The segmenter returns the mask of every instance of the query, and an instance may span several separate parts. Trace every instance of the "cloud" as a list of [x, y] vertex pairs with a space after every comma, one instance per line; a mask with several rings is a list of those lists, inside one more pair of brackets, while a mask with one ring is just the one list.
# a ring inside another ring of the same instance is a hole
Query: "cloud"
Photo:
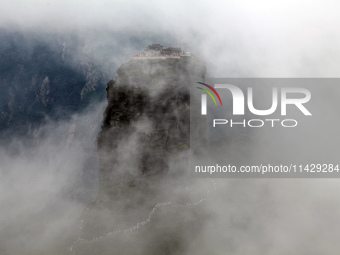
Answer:
[[[123, 33], [126, 41], [149, 37], [146, 43], [154, 42], [150, 36], [167, 44], [175, 43], [186, 48], [207, 61], [209, 73], [213, 76], [254, 77], [338, 77], [337, 67], [340, 60], [338, 52], [339, 38], [337, 31], [337, 24], [339, 23], [338, 2], [330, 0], [325, 2], [313, 1], [277, 1], [273, 2], [263, 1], [204, 1], [87, 1], [20, 1], [16, 0], [3, 4], [0, 17], [2, 27], [9, 28], [13, 26], [23, 29], [33, 29], [46, 32], [61, 33], [68, 31], [89, 35], [96, 34], [91, 43], [114, 44], [121, 39], [119, 33]], [[126, 45], [120, 43], [117, 47], [121, 50], [126, 50]], [[109, 38], [109, 33], [116, 33]]]
[[1, 164], [0, 171], [0, 205], [2, 209], [0, 220], [2, 227], [0, 231], [1, 242], [0, 249], [2, 254], [27, 254], [27, 251], [33, 251], [37, 254], [43, 254], [47, 250], [52, 254], [60, 252], [76, 232], [78, 221], [85, 204], [94, 198], [98, 186], [96, 176], [97, 171], [96, 148], [95, 138], [100, 126], [104, 103], [80, 115], [74, 115], [70, 120], [58, 124], [51, 122], [47, 124], [42, 129], [47, 135], [39, 140], [37, 145], [32, 148], [25, 147], [23, 139], [14, 139], [11, 144], [6, 147], [0, 146], [0, 160]]
[[[116, 68], [149, 43], [162, 43], [168, 46], [175, 45], [192, 52], [207, 62], [208, 75], [214, 77], [339, 77], [338, 67], [340, 63], [338, 26], [340, 19], [338, 1], [326, 1], [184, 1], [65, 1], [14, 0], [2, 3], [0, 14], [0, 26], [4, 29], [40, 33], [44, 36], [70, 34], [78, 35], [83, 43], [80, 50], [73, 53], [81, 59], [83, 53], [93, 53], [93, 57], [106, 73], [115, 76]], [[51, 135], [40, 142], [36, 149], [26, 149], [19, 140], [13, 147], [18, 151], [16, 155], [10, 154], [7, 147], [0, 150], [1, 173], [0, 186], [0, 205], [2, 212], [0, 219], [0, 252], [12, 254], [27, 254], [28, 250], [45, 255], [47, 250], [59, 254], [73, 237], [79, 225], [78, 221], [85, 204], [97, 193], [95, 188], [87, 193], [86, 188], [78, 183], [88, 157], [95, 153], [95, 137], [101, 122], [102, 105], [94, 111], [77, 117], [56, 127], [47, 123]], [[340, 227], [336, 224], [339, 211], [338, 202], [338, 180], [218, 180], [218, 190], [205, 203], [202, 210], [209, 212], [210, 219], [202, 223], [202, 231], [193, 239], [186, 235], [188, 254], [198, 254], [203, 251], [216, 254], [254, 254], [321, 253], [336, 254], [339, 249], [336, 238]], [[195, 183], [190, 191], [204, 197], [200, 184]], [[77, 130], [82, 130], [77, 135], [68, 133], [75, 122]], [[164, 201], [179, 199], [185, 190], [180, 195], [166, 196]], [[85, 193], [85, 198], [71, 199], [70, 194], [78, 196]], [[171, 185], [164, 185], [164, 191], [170, 190]], [[68, 149], [62, 141], [70, 140]], [[88, 181], [96, 176], [81, 177]]]

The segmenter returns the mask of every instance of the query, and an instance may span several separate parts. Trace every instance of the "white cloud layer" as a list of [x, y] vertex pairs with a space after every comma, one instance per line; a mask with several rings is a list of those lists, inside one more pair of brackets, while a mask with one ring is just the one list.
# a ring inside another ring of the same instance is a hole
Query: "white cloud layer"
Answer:
[[[133, 39], [146, 37], [144, 43], [159, 43], [151, 38], [159, 39], [161, 43], [178, 44], [206, 61], [209, 75], [215, 77], [338, 77], [340, 73], [340, 34], [338, 30], [340, 22], [340, 5], [338, 1], [282, 1], [155, 1], [111, 1], [100, 0], [94, 1], [56, 0], [52, 1], [32, 0], [3, 0], [0, 9], [0, 27], [7, 30], [39, 31], [46, 33], [76, 33], [86, 38], [86, 46], [98, 48], [113, 44], [114, 52], [106, 51], [102, 53], [118, 64], [128, 59], [133, 52], [142, 50], [129, 45]], [[340, 212], [338, 180], [219, 180], [219, 192], [206, 206], [213, 216], [197, 245], [190, 248], [188, 254], [197, 254], [208, 247], [216, 254], [226, 254], [223, 248], [227, 239], [234, 254], [337, 254], [340, 247], [336, 238], [339, 232], [338, 216]], [[5, 149], [0, 149], [0, 207], [2, 211], [0, 218], [0, 250], [12, 254], [24, 254], [27, 249], [41, 255], [46, 250], [61, 250], [55, 240], [60, 240], [62, 246], [71, 235], [84, 204], [77, 204], [66, 195], [64, 190], [70, 190], [77, 181], [77, 176], [86, 162], [87, 152], [83, 152], [84, 144], [92, 149], [96, 142], [85, 135], [95, 135], [100, 124], [102, 108], [95, 113], [90, 113], [80, 117], [80, 125], [85, 128], [83, 136], [75, 138], [70, 149], [65, 150], [64, 145], [58, 145], [60, 130], [52, 130], [50, 139], [42, 141], [35, 151], [19, 150], [19, 157], [13, 158]], [[59, 128], [66, 131], [71, 123], [66, 123]], [[97, 56], [97, 61], [105, 67], [105, 62]], [[88, 123], [94, 123], [94, 127], [87, 130]], [[116, 70], [111, 70], [113, 79]]]

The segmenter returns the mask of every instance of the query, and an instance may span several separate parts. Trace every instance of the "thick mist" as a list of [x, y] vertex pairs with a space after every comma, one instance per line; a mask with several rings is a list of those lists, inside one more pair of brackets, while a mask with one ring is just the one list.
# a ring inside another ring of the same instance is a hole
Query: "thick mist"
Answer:
[[74, 115], [70, 120], [59, 123], [50, 122], [42, 128], [46, 133], [45, 137], [39, 140], [35, 146], [27, 147], [23, 138], [12, 138], [12, 143], [5, 147], [1, 147], [0, 153], [1, 167], [0, 204], [2, 209], [0, 234], [1, 238], [1, 253], [6, 254], [26, 254], [30, 252], [37, 254], [62, 254], [65, 247], [74, 234], [77, 227], [78, 220], [84, 208], [85, 204], [90, 202], [95, 196], [98, 188], [97, 179], [96, 179], [98, 163], [96, 151], [96, 136], [99, 130], [104, 108], [104, 104], [99, 104], [79, 115]]
[[[56, 45], [62, 45], [66, 42], [65, 50], [75, 59], [84, 61], [84, 55], [97, 63], [101, 71], [113, 79], [119, 66], [150, 43], [161, 43], [167, 46], [179, 46], [186, 51], [190, 51], [206, 62], [209, 77], [338, 77], [340, 61], [338, 25], [340, 21], [338, 1], [227, 1], [63, 1], [15, 0], [3, 2], [0, 11], [0, 26], [3, 30], [32, 34], [51, 43], [51, 38], [69, 38], [75, 35], [80, 42], [75, 49], [67, 49], [67, 39], [61, 39]], [[340, 212], [339, 181], [335, 179], [218, 179], [213, 189], [210, 180], [192, 180], [190, 188], [179, 178], [177, 185], [181, 187], [176, 194], [169, 182], [159, 185], [160, 196], [148, 199], [156, 204], [180, 201], [183, 195], [193, 202], [201, 201], [196, 209], [208, 215], [195, 237], [183, 234], [182, 239], [186, 247], [181, 254], [337, 254], [340, 247], [337, 237], [340, 230], [338, 216]], [[41, 128], [48, 134], [38, 141], [34, 148], [24, 146], [26, 139], [13, 137], [11, 145], [1, 146], [0, 151], [0, 207], [2, 211], [0, 218], [0, 254], [68, 254], [70, 246], [77, 238], [81, 219], [88, 204], [96, 197], [98, 185], [97, 172], [96, 136], [102, 123], [105, 102], [60, 123], [49, 121]], [[174, 168], [181, 169], [184, 163], [182, 155], [178, 155], [168, 162]], [[337, 147], [317, 148], [312, 140], [308, 145], [315, 151], [335, 153]], [[263, 155], [274, 157], [280, 150], [270, 143]], [[152, 254], [152, 245], [157, 239], [158, 233], [155, 228], [155, 238], [146, 242], [151, 245], [140, 254]], [[124, 151], [135, 150], [133, 136], [131, 142], [122, 146]], [[331, 129], [332, 135], [337, 136], [336, 121]], [[141, 221], [148, 219], [149, 210], [140, 217]], [[325, 93], [322, 97], [326, 103], [331, 95]], [[103, 217], [109, 217], [112, 212], [102, 211]], [[331, 116], [337, 116], [337, 109], [333, 109]], [[124, 199], [118, 203], [125, 204]]]
[[[337, 24], [339, 23], [338, 2], [330, 0], [325, 2], [313, 1], [277, 1], [273, 2], [263, 1], [217, 1], [137, 1], [44, 1], [34, 0], [28, 1], [16, 0], [3, 3], [1, 10], [1, 26], [7, 29], [16, 29], [31, 30], [50, 33], [64, 33], [83, 34], [89, 41], [89, 47], [98, 46], [117, 46], [114, 55], [112, 48], [106, 53], [114, 59], [119, 55], [125, 61], [131, 56], [123, 57], [125, 53], [133, 54], [138, 52], [147, 44], [158, 42], [167, 45], [177, 45], [192, 52], [201, 57], [209, 64], [209, 73], [213, 77], [338, 77], [336, 64], [339, 60], [338, 48], [339, 36], [337, 32]], [[129, 50], [129, 46], [132, 41], [142, 41], [143, 45]]]

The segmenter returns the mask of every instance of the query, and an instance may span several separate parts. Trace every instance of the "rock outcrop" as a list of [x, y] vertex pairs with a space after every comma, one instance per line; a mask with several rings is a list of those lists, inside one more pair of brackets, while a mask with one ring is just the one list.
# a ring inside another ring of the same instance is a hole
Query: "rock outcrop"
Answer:
[[[142, 178], [147, 178], [160, 175], [164, 175], [169, 171], [167, 163], [169, 156], [179, 150], [189, 148], [190, 112], [190, 86], [195, 80], [204, 80], [205, 72], [204, 63], [196, 57], [183, 57], [179, 59], [158, 59], [132, 60], [122, 65], [118, 70], [118, 75], [115, 80], [108, 83], [107, 90], [108, 105], [105, 114], [102, 130], [98, 136], [98, 149], [101, 163], [99, 173], [100, 184], [103, 189], [114, 186], [112, 182], [119, 181], [124, 186], [129, 185]], [[136, 162], [134, 166], [124, 164], [123, 158]], [[127, 152], [123, 149], [129, 145]], [[127, 156], [124, 152], [133, 154]], [[131, 166], [135, 169], [125, 169]]]
[[133, 59], [122, 65], [117, 71], [118, 76], [107, 84], [107, 97], [108, 105], [105, 111], [102, 129], [98, 136], [99, 170], [99, 190], [97, 198], [89, 207], [84, 216], [79, 242], [75, 244], [78, 254], [92, 254], [100, 250], [100, 254], [177, 254], [184, 249], [183, 240], [188, 231], [192, 234], [198, 231], [199, 226], [194, 224], [202, 216], [203, 210], [197, 213], [187, 207], [190, 201], [186, 199], [186, 193], [181, 191], [188, 189], [185, 183], [187, 178], [181, 178], [188, 175], [188, 155], [190, 139], [190, 87], [194, 81], [205, 80], [205, 63], [194, 55], [177, 58], [171, 58]]

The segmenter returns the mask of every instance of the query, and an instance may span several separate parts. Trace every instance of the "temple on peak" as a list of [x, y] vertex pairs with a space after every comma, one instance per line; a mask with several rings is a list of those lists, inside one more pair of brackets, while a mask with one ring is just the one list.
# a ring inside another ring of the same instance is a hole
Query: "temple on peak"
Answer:
[[152, 44], [145, 47], [145, 49], [141, 53], [133, 55], [133, 59], [146, 59], [144, 58], [152, 59], [156, 59], [161, 58], [159, 59], [172, 58], [178, 58], [191, 56], [190, 52], [185, 52], [179, 47], [172, 47], [164, 48], [163, 45], [159, 44]]

